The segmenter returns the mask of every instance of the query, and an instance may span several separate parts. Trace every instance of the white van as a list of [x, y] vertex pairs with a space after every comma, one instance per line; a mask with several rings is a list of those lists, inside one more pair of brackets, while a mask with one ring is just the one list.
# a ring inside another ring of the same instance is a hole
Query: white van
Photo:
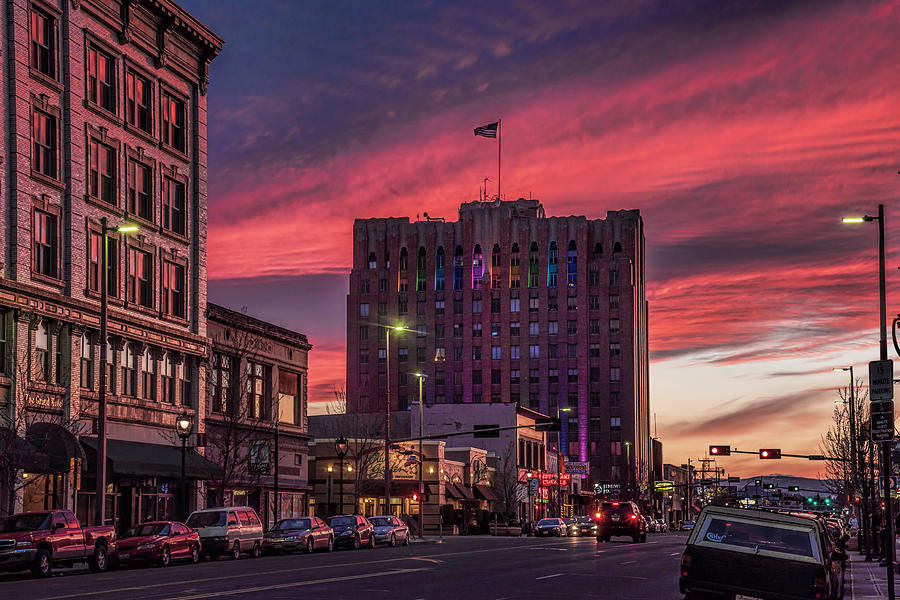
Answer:
[[247, 507], [223, 507], [195, 511], [187, 518], [186, 525], [199, 533], [203, 555], [214, 559], [226, 554], [233, 559], [239, 559], [242, 552], [247, 552], [253, 559], [260, 556], [263, 537], [263, 529], [261, 521], [254, 509]]

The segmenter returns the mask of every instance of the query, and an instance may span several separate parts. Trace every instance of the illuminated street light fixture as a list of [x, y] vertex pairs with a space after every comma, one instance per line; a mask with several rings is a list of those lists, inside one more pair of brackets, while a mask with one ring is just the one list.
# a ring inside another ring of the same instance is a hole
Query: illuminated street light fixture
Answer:
[[122, 234], [135, 232], [140, 229], [136, 224], [128, 223], [110, 227], [105, 216], [101, 220], [101, 232], [103, 244], [99, 271], [100, 287], [100, 366], [98, 395], [96, 491], [95, 502], [95, 513], [96, 525], [105, 525], [106, 469], [107, 456], [106, 451], [106, 416], [108, 320], [108, 233], [113, 232]]

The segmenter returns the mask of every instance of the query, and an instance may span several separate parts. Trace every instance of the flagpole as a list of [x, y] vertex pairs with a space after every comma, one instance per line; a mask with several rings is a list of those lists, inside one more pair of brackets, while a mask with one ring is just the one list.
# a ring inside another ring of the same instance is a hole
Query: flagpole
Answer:
[[501, 198], [500, 194], [501, 192], [500, 186], [501, 178], [500, 180], [501, 166], [501, 145], [502, 139], [501, 135], [502, 129], [502, 120], [498, 118], [498, 202]]

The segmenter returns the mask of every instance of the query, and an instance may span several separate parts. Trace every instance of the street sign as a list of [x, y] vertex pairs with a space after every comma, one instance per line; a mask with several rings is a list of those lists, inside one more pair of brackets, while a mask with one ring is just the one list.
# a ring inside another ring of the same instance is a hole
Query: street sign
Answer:
[[870, 403], [870, 437], [873, 442], [889, 442], [894, 440], [894, 405], [892, 401], [882, 401]]
[[674, 491], [674, 481], [668, 480], [664, 480], [662, 481], [654, 481], [654, 492], [670, 492]]
[[893, 399], [893, 364], [891, 360], [878, 360], [869, 362], [869, 384], [870, 388], [869, 392], [870, 400], [872, 403]]
[[532, 478], [528, 480], [528, 484], [529, 494], [536, 494], [538, 490], [539, 484], [539, 480], [536, 478]]
[[586, 461], [582, 462], [571, 461], [565, 461], [565, 467], [564, 472], [569, 473], [575, 475], [588, 475], [589, 471], [589, 462]]

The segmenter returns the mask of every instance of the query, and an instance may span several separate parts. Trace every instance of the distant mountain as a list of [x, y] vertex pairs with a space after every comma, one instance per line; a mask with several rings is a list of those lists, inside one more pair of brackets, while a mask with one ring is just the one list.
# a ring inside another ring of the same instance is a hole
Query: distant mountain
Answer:
[[835, 496], [829, 489], [825, 481], [817, 479], [780, 474], [769, 474], [767, 475], [760, 475], [741, 479], [738, 485], [739, 489], [743, 490], [748, 488], [754, 491], [756, 486], [755, 481], [760, 478], [764, 484], [769, 483], [775, 484], [776, 488], [785, 490], [791, 486], [795, 486], [799, 487], [801, 491], [812, 491], [824, 495]]

